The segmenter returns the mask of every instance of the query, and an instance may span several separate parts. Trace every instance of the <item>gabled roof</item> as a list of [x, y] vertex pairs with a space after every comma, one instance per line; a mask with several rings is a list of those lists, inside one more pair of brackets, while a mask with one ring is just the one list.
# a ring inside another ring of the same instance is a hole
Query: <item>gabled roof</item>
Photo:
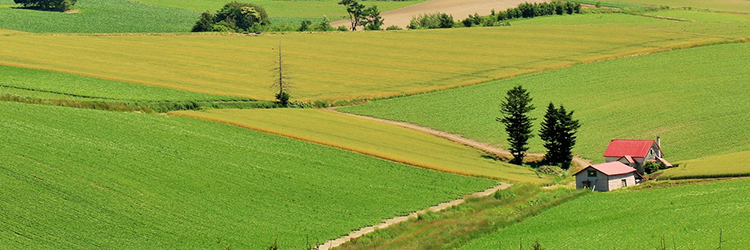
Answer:
[[636, 172], [636, 169], [626, 165], [618, 161], [611, 162], [605, 163], [600, 164], [592, 165], [578, 171], [573, 175], [575, 175], [587, 169], [592, 168], [604, 174], [609, 176], [613, 176], [627, 174], [632, 172]]
[[629, 155], [626, 155], [617, 160], [619, 161], [619, 160], [624, 158], [629, 162], [627, 163], [634, 164], [635, 164], [635, 162], [633, 158]]
[[604, 157], [620, 157], [629, 156], [639, 158], [643, 158], [648, 154], [649, 150], [655, 143], [653, 140], [634, 140], [616, 139], [611, 141], [604, 154]]

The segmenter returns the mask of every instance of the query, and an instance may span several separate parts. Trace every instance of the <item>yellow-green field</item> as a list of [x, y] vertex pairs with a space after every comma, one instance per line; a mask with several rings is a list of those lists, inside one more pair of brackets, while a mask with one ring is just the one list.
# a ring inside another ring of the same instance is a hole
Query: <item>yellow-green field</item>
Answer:
[[700, 9], [704, 9], [720, 11], [744, 13], [750, 13], [750, 1], [744, 0], [608, 0], [603, 2], [621, 3], [638, 4], [648, 5], [667, 6], [674, 8], [677, 7], [690, 7]]
[[475, 176], [481, 176], [518, 182], [530, 182], [539, 183], [544, 181], [529, 169], [500, 162], [483, 157], [483, 152], [437, 137], [397, 126], [322, 110], [298, 109], [274, 109], [234, 110], [224, 109], [218, 110], [187, 112], [171, 112], [170, 114], [193, 117], [222, 122], [252, 129], [277, 134], [345, 149], [394, 161], [442, 171]]
[[[616, 25], [581, 24], [577, 25], [527, 25], [506, 27], [388, 32], [366, 32], [264, 35], [259, 36], [195, 35], [9, 35], [0, 37], [0, 64], [34, 68], [205, 93], [246, 97], [262, 100], [273, 99], [271, 70], [279, 43], [283, 45], [288, 74], [296, 84], [291, 93], [294, 100], [346, 100], [367, 97], [379, 97], [447, 88], [602, 59], [737, 38], [718, 35], [703, 35], [680, 29], [703, 24], [675, 22], [644, 17], [628, 16], [648, 24], [647, 28], [628, 24]], [[600, 19], [616, 18], [621, 19], [623, 15], [602, 15]]]
[[706, 178], [733, 177], [750, 176], [750, 162], [746, 159], [750, 159], [750, 151], [714, 156], [679, 162], [679, 167], [667, 170], [657, 178], [662, 179], [683, 179]]

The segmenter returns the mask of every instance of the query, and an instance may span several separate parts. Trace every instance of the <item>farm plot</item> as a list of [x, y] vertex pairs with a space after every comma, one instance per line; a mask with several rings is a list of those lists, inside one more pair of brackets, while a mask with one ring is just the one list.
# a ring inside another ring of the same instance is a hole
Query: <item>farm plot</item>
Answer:
[[170, 114], [181, 115], [211, 120], [314, 142], [391, 160], [442, 171], [467, 175], [481, 176], [520, 182], [540, 183], [545, 180], [540, 178], [530, 169], [508, 164], [483, 157], [483, 152], [427, 134], [396, 126], [321, 110], [284, 109], [262, 110], [212, 110], [196, 112], [171, 112]]
[[729, 177], [750, 176], [750, 162], [747, 160], [750, 155], [750, 151], [743, 152], [714, 156], [679, 162], [679, 167], [667, 170], [657, 178], [662, 179], [691, 179]]
[[126, 0], [79, 0], [75, 6], [79, 13], [67, 13], [9, 8], [17, 6], [10, 0], [0, 0], [0, 28], [5, 29], [34, 32], [83, 33], [134, 33], [189, 32], [192, 26], [200, 15], [197, 11], [173, 8], [144, 4]]
[[[505, 135], [500, 124], [494, 120], [499, 114], [499, 105], [508, 89], [519, 84], [530, 90], [537, 108], [531, 115], [541, 119], [548, 103], [562, 104], [573, 111], [582, 124], [574, 152], [597, 162], [603, 161], [602, 154], [610, 140], [618, 138], [651, 139], [661, 135], [666, 159], [677, 161], [750, 150], [750, 135], [746, 128], [750, 121], [750, 84], [750, 65], [745, 62], [750, 55], [750, 44], [742, 43], [710, 46], [594, 63], [496, 81], [473, 86], [407, 97], [371, 102], [361, 106], [344, 107], [339, 110], [394, 120], [411, 122], [494, 144], [505, 143]], [[544, 152], [539, 136], [531, 139], [531, 151]]]
[[[282, 43], [289, 74], [297, 84], [292, 94], [293, 100], [347, 100], [361, 98], [383, 97], [448, 88], [601, 59], [724, 40], [729, 38], [678, 32], [667, 32], [653, 28], [643, 29], [632, 26], [540, 25], [530, 26], [436, 30], [422, 30], [399, 32], [365, 32], [247, 36], [201, 35], [151, 36], [13, 35], [0, 37], [0, 63], [84, 75], [88, 76], [211, 94], [237, 96], [265, 100], [273, 99], [273, 90], [269, 86], [272, 80], [270, 72], [277, 54], [276, 47]], [[644, 18], [660, 24], [668, 21]], [[43, 47], [46, 53], [37, 53]]]
[[[623, 4], [647, 5], [656, 6], [668, 6], [672, 8], [676, 8], [689, 7], [697, 9], [702, 9], [727, 12], [744, 13], [750, 14], [750, 2], [745, 0], [714, 0], [710, 1], [698, 0], [608, 0], [602, 2], [614, 3], [614, 5]], [[589, 0], [585, 1], [594, 3], [597, 1]]]
[[750, 181], [744, 180], [680, 186], [676, 187], [625, 192], [599, 193], [585, 196], [550, 209], [541, 214], [472, 242], [460, 249], [497, 249], [501, 241], [504, 249], [508, 246], [518, 246], [520, 239], [527, 248], [537, 240], [546, 249], [649, 249], [658, 248], [664, 244], [670, 249], [713, 249], [718, 247], [721, 239], [722, 249], [741, 249], [750, 243], [750, 238], [746, 237], [746, 233], [750, 228], [750, 198], [747, 194], [750, 190]]
[[[332, 20], [341, 19], [348, 16], [346, 11], [346, 7], [338, 4], [339, 0], [312, 0], [300, 1], [278, 0], [247, 0], [243, 2], [253, 3], [263, 7], [268, 13], [271, 18], [304, 19], [317, 19], [326, 16]], [[139, 2], [169, 7], [193, 10], [197, 11], [216, 10], [220, 8], [228, 2], [227, 0], [136, 0]], [[425, 1], [423, 0], [389, 1], [360, 1], [368, 7], [376, 4], [381, 12], [400, 8], [417, 3]]]
[[281, 249], [302, 249], [308, 236], [311, 242], [335, 238], [357, 228], [377, 223], [382, 219], [411, 212], [496, 185], [492, 180], [455, 175], [408, 166], [340, 150], [218, 123], [183, 117], [111, 112], [0, 102], [0, 209], [3, 219], [0, 225], [0, 237], [4, 248], [118, 248], [141, 249], [168, 248], [225, 248], [256, 249], [266, 248], [277, 239]]

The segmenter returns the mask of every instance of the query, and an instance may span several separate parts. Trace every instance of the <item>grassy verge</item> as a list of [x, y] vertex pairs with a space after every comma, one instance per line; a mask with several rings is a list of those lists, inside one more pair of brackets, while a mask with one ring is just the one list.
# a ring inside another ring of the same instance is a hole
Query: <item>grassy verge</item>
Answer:
[[523, 221], [552, 207], [557, 206], [581, 196], [586, 193], [565, 189], [543, 190], [536, 186], [530, 185], [517, 185], [505, 190], [499, 191], [490, 197], [470, 199], [465, 203], [442, 212], [434, 213], [420, 214], [418, 218], [364, 236], [342, 246], [341, 249], [450, 249], [459, 247], [474, 239], [483, 237], [490, 233]]
[[199, 112], [171, 112], [170, 114], [194, 117], [216, 121], [304, 140], [349, 150], [390, 160], [442, 171], [466, 175], [487, 177], [518, 182], [542, 183], [549, 180], [541, 178], [530, 169], [516, 166], [484, 157], [483, 152], [424, 133], [393, 125], [363, 119], [321, 110], [297, 109], [284, 109], [258, 110], [211, 110]]
[[[458, 134], [481, 141], [497, 144], [505, 143], [505, 133], [495, 120], [500, 102], [509, 88], [521, 84], [531, 92], [537, 109], [531, 115], [541, 119], [547, 103], [564, 104], [567, 109], [575, 111], [575, 116], [582, 124], [574, 152], [597, 162], [603, 161], [602, 155], [609, 141], [616, 138], [652, 139], [660, 135], [667, 160], [677, 161], [750, 150], [750, 137], [745, 128], [750, 121], [750, 114], [746, 111], [750, 103], [746, 97], [750, 92], [750, 87], [745, 83], [750, 80], [750, 68], [744, 61], [750, 54], [750, 43], [717, 45], [594, 63], [486, 83], [479, 85], [427, 94], [372, 102], [361, 106], [346, 107], [339, 110], [394, 120], [406, 121]], [[539, 137], [531, 139], [531, 151], [544, 152]]]
[[552, 208], [536, 216], [475, 241], [459, 249], [497, 249], [499, 242], [503, 242], [503, 247], [511, 246], [516, 248], [520, 239], [526, 248], [537, 240], [544, 249], [582, 249], [586, 248], [607, 249], [648, 249], [659, 248], [665, 245], [670, 249], [716, 249], [721, 243], [722, 249], [742, 248], [750, 243], [750, 238], [745, 237], [745, 232], [750, 230], [749, 204], [750, 198], [746, 195], [750, 190], [750, 180], [741, 180], [687, 185], [665, 188], [611, 192], [588, 195]]
[[109, 112], [0, 102], [0, 181], [0, 209], [3, 219], [0, 225], [0, 238], [5, 248], [119, 248], [142, 249], [165, 248], [225, 248], [254, 249], [267, 248], [276, 238], [282, 249], [299, 249], [305, 246], [307, 236], [313, 242], [337, 237], [357, 228], [378, 223], [382, 219], [405, 214], [493, 186], [495, 181], [449, 174], [412, 167], [331, 148], [240, 128], [191, 118], [144, 114]]

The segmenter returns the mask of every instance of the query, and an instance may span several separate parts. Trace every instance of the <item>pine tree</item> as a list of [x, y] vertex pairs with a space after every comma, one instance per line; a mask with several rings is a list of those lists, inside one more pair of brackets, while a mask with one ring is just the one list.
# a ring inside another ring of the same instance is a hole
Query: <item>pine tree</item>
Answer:
[[532, 99], [527, 91], [521, 86], [517, 86], [508, 91], [505, 99], [501, 104], [501, 111], [502, 117], [495, 119], [505, 125], [505, 129], [508, 134], [509, 149], [514, 158], [511, 162], [518, 164], [522, 164], [525, 153], [528, 149], [528, 140], [533, 137], [532, 130], [532, 119], [527, 114], [536, 108], [531, 103]]
[[558, 158], [558, 152], [559, 144], [557, 138], [559, 124], [558, 119], [558, 111], [555, 107], [553, 103], [549, 103], [546, 113], [541, 124], [539, 136], [544, 141], [543, 146], [548, 150], [544, 157], [544, 162], [549, 164], [550, 163], [555, 164], [559, 162]]
[[580, 127], [579, 121], [573, 119], [573, 111], [567, 112], [566, 111], [562, 104], [558, 110], [559, 127], [558, 138], [559, 148], [558, 152], [559, 152], [558, 159], [560, 164], [563, 169], [567, 169], [570, 167], [572, 160], [572, 150], [576, 143], [577, 137], [575, 135]]
[[288, 80], [289, 78], [284, 73], [285, 64], [283, 63], [282, 50], [281, 44], [279, 44], [278, 50], [278, 54], [277, 67], [273, 68], [275, 77], [274, 84], [271, 86], [274, 88], [278, 88], [278, 92], [275, 96], [281, 106], [286, 107], [288, 106], [290, 98], [288, 91], [292, 84]]

